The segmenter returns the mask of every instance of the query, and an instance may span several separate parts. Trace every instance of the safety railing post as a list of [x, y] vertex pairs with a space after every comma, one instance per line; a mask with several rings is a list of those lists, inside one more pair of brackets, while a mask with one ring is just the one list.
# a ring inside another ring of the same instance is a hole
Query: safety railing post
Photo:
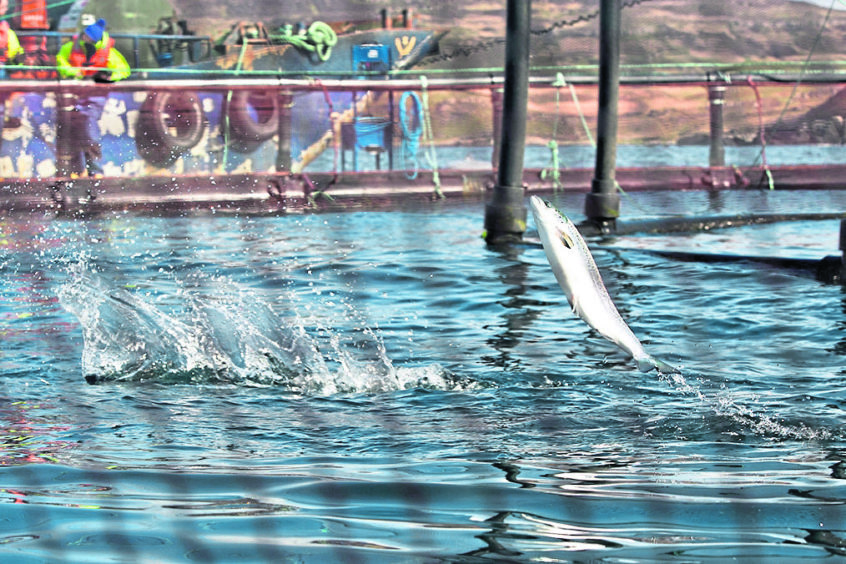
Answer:
[[724, 121], [723, 111], [726, 87], [721, 84], [708, 83], [708, 89], [710, 116], [710, 141], [709, 164], [712, 167], [725, 167], [725, 150], [723, 137]]
[[279, 110], [278, 119], [278, 140], [276, 164], [276, 172], [291, 172], [292, 168], [292, 118], [293, 96], [292, 92], [288, 90], [281, 90], [277, 93]]

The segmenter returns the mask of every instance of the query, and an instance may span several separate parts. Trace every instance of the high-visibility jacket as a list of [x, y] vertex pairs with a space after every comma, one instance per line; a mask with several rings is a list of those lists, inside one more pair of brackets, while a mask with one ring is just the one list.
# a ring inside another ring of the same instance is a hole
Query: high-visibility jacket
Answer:
[[10, 27], [7, 21], [0, 21], [0, 65], [5, 65], [8, 61], [13, 60], [17, 57], [24, 54], [24, 51], [15, 32]]
[[130, 68], [126, 60], [120, 52], [114, 48], [114, 41], [105, 31], [101, 40], [94, 45], [95, 49], [89, 56], [81, 39], [77, 38], [64, 44], [57, 55], [57, 68], [61, 78], [81, 78], [90, 77], [101, 71], [111, 71], [111, 81], [126, 79], [130, 74]]

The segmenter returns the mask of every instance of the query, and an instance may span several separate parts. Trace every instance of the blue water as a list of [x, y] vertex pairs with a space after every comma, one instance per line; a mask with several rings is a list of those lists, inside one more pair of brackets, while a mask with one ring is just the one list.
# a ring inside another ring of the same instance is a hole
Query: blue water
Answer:
[[[584, 561], [637, 562], [795, 561], [846, 556], [846, 356], [846, 295], [841, 287], [817, 282], [810, 273], [748, 263], [677, 262], [648, 252], [653, 248], [811, 258], [837, 254], [838, 221], [783, 223], [687, 235], [635, 235], [590, 241], [610, 292], [647, 351], [683, 369], [679, 378], [639, 373], [627, 357], [574, 316], [554, 280], [530, 220], [524, 243], [507, 249], [488, 248], [481, 237], [485, 204], [446, 202], [391, 210], [250, 217], [209, 213], [169, 217], [117, 214], [86, 219], [16, 215], [0, 219], [0, 426], [0, 558], [20, 562], [379, 562]], [[623, 214], [631, 219], [669, 213], [846, 211], [846, 192], [637, 193], [623, 198]], [[578, 221], [584, 196], [567, 194], [554, 200]]]
[[[725, 146], [725, 162], [727, 166], [760, 167], [765, 160], [768, 166], [846, 164], [846, 153], [841, 145], [775, 145], [767, 146], [762, 156], [761, 146]], [[492, 146], [436, 146], [433, 152], [428, 144], [417, 144], [410, 149], [401, 144], [393, 149], [394, 169], [414, 170], [451, 169], [467, 170], [490, 169], [492, 160]], [[618, 167], [707, 167], [709, 160], [709, 147], [700, 145], [637, 145], [625, 144], [618, 147], [616, 158]], [[595, 164], [596, 150], [588, 145], [562, 145], [557, 148], [558, 164], [562, 169], [592, 168]], [[524, 158], [526, 168], [546, 168], [554, 165], [550, 149], [544, 146], [527, 145]], [[338, 168], [335, 155], [332, 151], [326, 151], [308, 165], [307, 171], [332, 171]], [[376, 163], [375, 157], [360, 150], [357, 156], [359, 170], [374, 170]], [[346, 155], [347, 170], [352, 170], [352, 151]], [[382, 156], [380, 166], [387, 168], [387, 160]]]

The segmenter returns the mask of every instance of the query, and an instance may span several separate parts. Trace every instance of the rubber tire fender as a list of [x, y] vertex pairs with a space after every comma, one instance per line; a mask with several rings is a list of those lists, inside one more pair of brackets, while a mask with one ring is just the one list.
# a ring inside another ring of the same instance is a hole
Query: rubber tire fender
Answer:
[[228, 134], [233, 150], [247, 152], [252, 151], [265, 141], [270, 139], [278, 132], [279, 106], [277, 96], [273, 90], [233, 91], [224, 106], [224, 115], [228, 115]]
[[204, 135], [207, 121], [198, 95], [192, 91], [152, 91], [140, 108], [138, 123], [136, 129], [136, 144], [141, 155], [147, 160], [159, 165], [166, 165], [175, 161], [178, 157], [198, 144]]

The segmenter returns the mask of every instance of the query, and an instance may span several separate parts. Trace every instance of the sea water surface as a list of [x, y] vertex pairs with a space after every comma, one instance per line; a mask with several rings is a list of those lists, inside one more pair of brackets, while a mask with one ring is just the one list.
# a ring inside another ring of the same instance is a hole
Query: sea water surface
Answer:
[[[680, 377], [638, 372], [631, 361], [572, 314], [543, 254], [531, 218], [523, 244], [493, 249], [482, 240], [484, 202], [445, 202], [385, 210], [258, 216], [204, 214], [164, 217], [116, 214], [82, 219], [18, 214], [0, 219], [0, 559], [18, 562], [434, 562], [533, 561], [684, 562], [836, 560], [846, 555], [846, 293], [807, 274], [748, 262], [678, 262], [649, 252], [652, 248], [813, 258], [838, 254], [838, 221], [804, 221], [686, 234], [622, 236], [590, 241], [610, 294], [649, 352], [683, 369]], [[623, 198], [626, 219], [671, 214], [845, 211], [846, 192], [637, 193]], [[558, 195], [553, 202], [579, 221], [584, 195]]]

